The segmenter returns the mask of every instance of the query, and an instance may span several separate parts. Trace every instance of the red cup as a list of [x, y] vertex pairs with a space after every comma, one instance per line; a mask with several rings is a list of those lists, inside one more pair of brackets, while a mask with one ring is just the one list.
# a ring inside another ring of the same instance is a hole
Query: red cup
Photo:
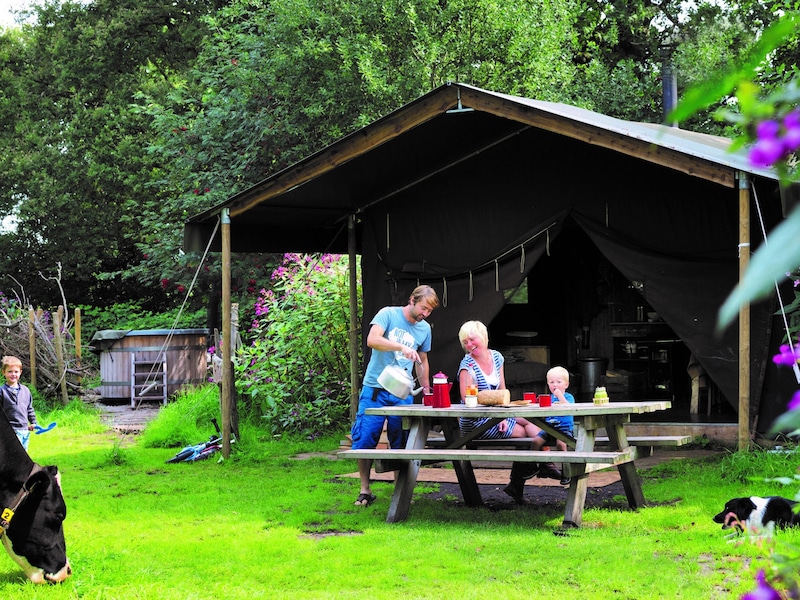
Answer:
[[530, 401], [528, 402], [536, 403], [537, 399], [536, 393], [532, 392], [524, 392], [523, 397], [525, 401]]
[[426, 406], [430, 406], [432, 407], [434, 403], [433, 400], [434, 396], [431, 392], [431, 394], [424, 394], [423, 401], [423, 405]]
[[542, 394], [538, 396], [539, 400], [539, 403], [540, 407], [548, 407], [552, 406], [551, 398], [551, 394]]

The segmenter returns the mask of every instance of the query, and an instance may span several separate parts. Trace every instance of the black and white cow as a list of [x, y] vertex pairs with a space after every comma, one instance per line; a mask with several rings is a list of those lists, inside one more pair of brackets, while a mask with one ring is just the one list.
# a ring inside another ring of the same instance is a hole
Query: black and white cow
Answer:
[[62, 494], [57, 466], [41, 467], [32, 461], [8, 422], [0, 412], [0, 531], [2, 542], [12, 559], [19, 564], [33, 583], [57, 583], [66, 580], [72, 573], [66, 554], [66, 547], [62, 524], [66, 516], [66, 505]]

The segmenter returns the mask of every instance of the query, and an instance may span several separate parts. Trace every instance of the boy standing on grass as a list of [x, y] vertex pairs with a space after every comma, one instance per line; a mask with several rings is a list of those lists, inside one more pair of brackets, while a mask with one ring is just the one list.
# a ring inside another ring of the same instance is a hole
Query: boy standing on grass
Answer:
[[22, 363], [19, 358], [12, 356], [3, 356], [2, 361], [2, 372], [6, 382], [0, 388], [0, 405], [5, 416], [14, 430], [23, 447], [27, 450], [31, 432], [37, 424], [36, 417], [33, 407], [31, 393], [28, 387], [19, 382], [22, 371]]

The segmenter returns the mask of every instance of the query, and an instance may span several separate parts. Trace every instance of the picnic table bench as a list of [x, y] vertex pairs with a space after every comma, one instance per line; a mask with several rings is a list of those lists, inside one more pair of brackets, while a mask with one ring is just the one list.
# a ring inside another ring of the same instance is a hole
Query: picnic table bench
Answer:
[[[628, 445], [639, 447], [637, 458], [642, 458], [651, 455], [653, 448], [660, 447], [676, 448], [692, 443], [693, 439], [690, 435], [640, 435], [636, 436], [627, 436]], [[530, 448], [533, 438], [527, 437], [519, 438], [489, 439], [476, 439], [467, 444], [467, 448], [496, 448], [500, 447], [526, 449]], [[432, 448], [441, 448], [447, 446], [447, 440], [442, 436], [429, 435], [425, 446]], [[608, 446], [610, 441], [608, 436], [595, 436], [595, 446]]]
[[[601, 405], [582, 403], [543, 408], [534, 405], [468, 408], [461, 405], [444, 408], [436, 408], [415, 404], [370, 408], [365, 411], [369, 414], [403, 417], [410, 431], [405, 449], [355, 449], [339, 451], [340, 457], [387, 461], [398, 472], [386, 522], [395, 522], [407, 519], [419, 468], [423, 462], [452, 462], [465, 502], [468, 506], [481, 506], [483, 502], [473, 469], [473, 463], [486, 461], [537, 462], [563, 463], [565, 475], [571, 478], [562, 528], [577, 527], [581, 525], [587, 489], [587, 475], [594, 470], [617, 467], [630, 507], [637, 508], [644, 504], [641, 483], [635, 468], [637, 449], [627, 438], [623, 425], [629, 421], [631, 414], [664, 410], [670, 407], [670, 401], [647, 401], [642, 402], [618, 402]], [[485, 430], [508, 416], [523, 417], [565, 442], [575, 450], [565, 451], [547, 451], [484, 446], [478, 438]], [[567, 415], [574, 416], [575, 437], [566, 436], [545, 422], [545, 417]], [[488, 423], [464, 436], [457, 425], [458, 417], [489, 417]], [[427, 447], [431, 425], [434, 421], [441, 424], [445, 439], [443, 447]], [[608, 446], [601, 449], [596, 431], [605, 428]]]
[[383, 461], [383, 468], [375, 471], [381, 472], [398, 470], [404, 461], [434, 462], [454, 461], [485, 462], [554, 462], [584, 464], [586, 473], [632, 461], [636, 458], [636, 450], [632, 447], [621, 451], [570, 452], [554, 451], [514, 450], [444, 449], [360, 449], [339, 451], [338, 456], [345, 458], [359, 458]]

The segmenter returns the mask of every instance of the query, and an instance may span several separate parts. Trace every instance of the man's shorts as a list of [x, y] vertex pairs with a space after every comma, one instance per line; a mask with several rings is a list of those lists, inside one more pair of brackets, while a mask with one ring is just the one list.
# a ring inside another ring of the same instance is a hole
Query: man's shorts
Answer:
[[388, 441], [391, 449], [400, 449], [405, 447], [408, 433], [402, 430], [402, 417], [388, 417], [384, 415], [369, 415], [364, 412], [367, 408], [412, 404], [414, 397], [399, 398], [380, 388], [363, 387], [360, 393], [358, 411], [351, 429], [352, 449], [372, 449], [376, 448], [380, 440], [384, 425], [386, 423]]

